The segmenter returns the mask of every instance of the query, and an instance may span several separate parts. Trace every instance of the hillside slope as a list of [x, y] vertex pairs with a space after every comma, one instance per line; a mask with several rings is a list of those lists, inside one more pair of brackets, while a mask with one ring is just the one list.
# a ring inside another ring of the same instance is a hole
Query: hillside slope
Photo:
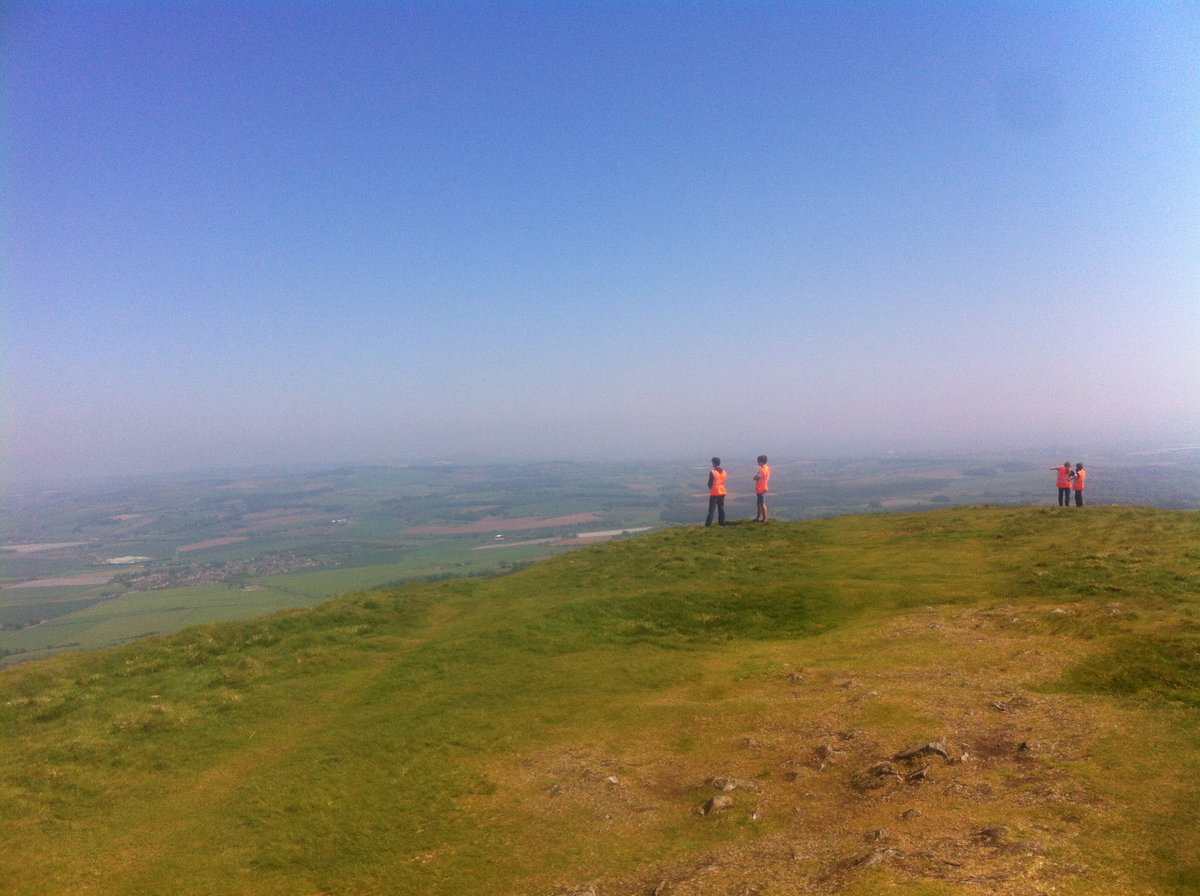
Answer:
[[677, 528], [573, 553], [496, 580], [448, 582], [349, 595], [315, 608], [250, 622], [204, 627], [114, 650], [56, 658], [0, 672], [0, 877], [13, 894], [724, 894], [728, 893], [1165, 894], [1200, 892], [1200, 514], [1135, 509], [968, 508], [917, 514], [838, 518], [807, 523]]

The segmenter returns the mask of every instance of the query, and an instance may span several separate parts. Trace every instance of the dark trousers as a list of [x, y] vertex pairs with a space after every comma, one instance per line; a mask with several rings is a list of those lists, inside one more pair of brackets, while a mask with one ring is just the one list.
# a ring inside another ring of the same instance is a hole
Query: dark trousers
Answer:
[[1078, 507], [1082, 507], [1084, 503], [1083, 496], [1083, 490], [1075, 490], [1074, 494], [1075, 496], [1075, 505]]
[[1071, 487], [1058, 487], [1058, 500], [1059, 506], [1070, 506], [1071, 500]]
[[705, 523], [706, 527], [711, 527], [715, 510], [717, 512], [719, 525], [725, 525], [725, 510], [724, 505], [725, 495], [710, 495], [707, 518]]

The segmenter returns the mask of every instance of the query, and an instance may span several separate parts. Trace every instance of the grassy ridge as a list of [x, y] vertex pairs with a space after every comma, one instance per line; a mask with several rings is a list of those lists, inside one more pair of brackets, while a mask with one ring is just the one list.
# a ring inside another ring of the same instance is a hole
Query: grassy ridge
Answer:
[[[1028, 893], [1049, 885], [1065, 893], [1186, 893], [1200, 886], [1200, 698], [1200, 517], [1148, 510], [969, 509], [906, 515], [839, 518], [809, 523], [679, 528], [572, 553], [500, 579], [451, 581], [349, 595], [308, 610], [247, 622], [207, 626], [109, 651], [61, 657], [0, 672], [0, 875], [15, 893], [511, 893], [740, 892], [874, 892], [894, 885], [925, 893]], [[929, 767], [927, 783], [874, 782], [867, 770], [913, 742], [943, 740], [954, 760]], [[730, 812], [698, 815], [721, 775], [752, 781]], [[1006, 842], [979, 846], [978, 831], [1000, 828]], [[901, 826], [896, 816], [911, 804], [919, 813]]]

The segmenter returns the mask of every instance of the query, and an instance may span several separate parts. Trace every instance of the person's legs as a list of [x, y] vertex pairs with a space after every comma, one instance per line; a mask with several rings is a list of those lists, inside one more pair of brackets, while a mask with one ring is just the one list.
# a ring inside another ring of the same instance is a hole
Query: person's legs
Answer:
[[1082, 507], [1084, 502], [1083, 499], [1083, 490], [1075, 490], [1075, 505], [1078, 507]]
[[718, 511], [718, 519], [719, 525], [723, 526], [726, 522], [724, 501], [725, 503], [725, 495], [716, 496], [717, 507]]
[[717, 504], [717, 496], [710, 495], [707, 515], [705, 523], [706, 528], [712, 525], [714, 514]]

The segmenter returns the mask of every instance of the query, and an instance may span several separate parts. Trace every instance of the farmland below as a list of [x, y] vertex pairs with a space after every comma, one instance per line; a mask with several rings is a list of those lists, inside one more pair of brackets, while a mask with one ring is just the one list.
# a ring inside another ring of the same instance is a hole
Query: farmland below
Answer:
[[[66, 651], [116, 645], [202, 623], [250, 618], [288, 608], [312, 605], [339, 594], [419, 581], [490, 576], [521, 568], [535, 560], [649, 529], [698, 523], [704, 518], [707, 463], [467, 465], [346, 468], [207, 475], [27, 489], [0, 497], [0, 666]], [[1005, 456], [841, 458], [833, 460], [773, 459], [772, 519], [793, 521], [853, 513], [921, 510], [968, 504], [1043, 505], [1055, 501], [1052, 467], [1062, 458]], [[1090, 464], [1088, 503], [1194, 509], [1200, 506], [1200, 449], [1095, 458]], [[731, 519], [753, 516], [752, 460], [729, 462]]]

